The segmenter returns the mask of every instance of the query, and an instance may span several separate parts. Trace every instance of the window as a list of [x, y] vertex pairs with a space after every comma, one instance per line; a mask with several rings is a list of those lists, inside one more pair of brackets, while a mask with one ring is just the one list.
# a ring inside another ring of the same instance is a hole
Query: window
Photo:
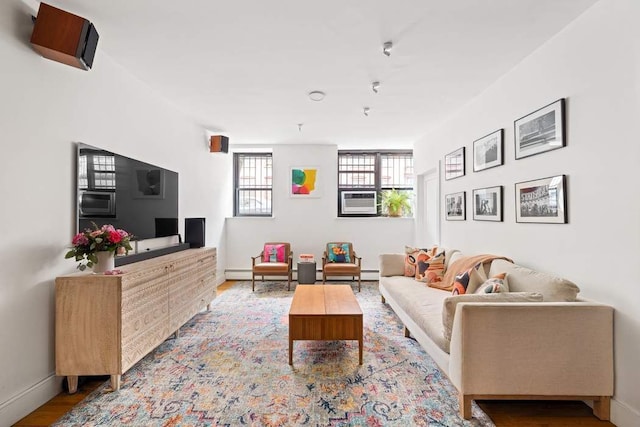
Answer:
[[272, 216], [272, 153], [234, 153], [234, 216]]
[[[380, 207], [380, 196], [383, 191], [393, 189], [409, 192], [413, 200], [413, 155], [411, 150], [368, 151], [338, 151], [338, 216], [380, 216], [388, 214]], [[365, 200], [372, 190], [376, 192], [378, 202], [374, 209], [371, 203], [364, 203], [362, 199], [358, 200], [353, 198], [361, 195]], [[343, 208], [343, 200], [350, 197], [352, 206]]]
[[112, 191], [116, 189], [115, 157], [112, 155], [106, 155], [87, 150], [89, 153], [80, 155], [78, 163], [79, 188], [83, 190], [93, 190]]

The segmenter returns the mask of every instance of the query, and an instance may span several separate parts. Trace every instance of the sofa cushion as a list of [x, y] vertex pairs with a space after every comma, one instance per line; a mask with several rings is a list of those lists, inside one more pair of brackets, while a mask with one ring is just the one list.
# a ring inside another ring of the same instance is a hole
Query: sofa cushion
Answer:
[[486, 280], [486, 276], [482, 268], [482, 264], [477, 264], [477, 265], [460, 274], [456, 275], [453, 286], [452, 295], [461, 295], [469, 293], [474, 293]]
[[409, 246], [405, 246], [404, 276], [409, 277], [415, 277], [417, 272], [417, 264], [419, 258], [431, 257], [435, 248], [417, 248]]
[[328, 262], [333, 263], [351, 263], [350, 255], [349, 250], [349, 244], [347, 243], [335, 244], [337, 243], [329, 243], [328, 246]]
[[511, 292], [537, 292], [543, 295], [544, 302], [568, 302], [575, 301], [580, 288], [571, 281], [555, 276], [551, 275], [502, 260], [496, 259], [491, 263], [490, 274], [493, 275], [503, 272], [507, 273], [509, 280], [509, 287]]
[[429, 283], [440, 282], [444, 274], [445, 264], [444, 265], [445, 257], [445, 252], [443, 251], [433, 255], [428, 254], [424, 257], [422, 251], [417, 258], [416, 271], [415, 279], [421, 282]]
[[404, 261], [406, 256], [404, 254], [392, 253], [385, 254], [379, 254], [379, 273], [381, 277], [398, 276], [404, 276]]
[[445, 341], [442, 332], [442, 316], [443, 300], [451, 293], [426, 286], [412, 278], [401, 276], [395, 276], [393, 277], [385, 277], [380, 283], [388, 294], [433, 342], [438, 346], [444, 350], [445, 346]]
[[476, 302], [481, 303], [502, 303], [525, 302], [539, 302], [543, 301], [543, 297], [541, 293], [527, 292], [512, 292], [508, 293], [471, 294], [452, 296], [444, 298], [442, 310], [442, 319], [443, 335], [447, 353], [449, 352], [449, 347], [456, 308], [457, 304], [465, 302], [466, 303]]
[[265, 244], [263, 251], [263, 262], [267, 263], [270, 262], [275, 262], [280, 263], [285, 262], [285, 244]]
[[509, 292], [509, 288], [506, 273], [501, 273], [484, 281], [475, 291], [474, 293], [477, 294], [502, 293]]

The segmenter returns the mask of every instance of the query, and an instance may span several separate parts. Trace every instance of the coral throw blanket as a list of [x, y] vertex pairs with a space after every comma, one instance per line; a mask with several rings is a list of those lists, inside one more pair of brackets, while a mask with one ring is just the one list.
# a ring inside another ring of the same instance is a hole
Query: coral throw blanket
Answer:
[[429, 283], [430, 287], [451, 291], [454, 285], [456, 275], [470, 269], [479, 263], [489, 262], [495, 259], [503, 259], [509, 262], [514, 262], [510, 259], [502, 256], [487, 254], [482, 254], [468, 257], [463, 257], [457, 260], [447, 267], [447, 269], [441, 282]]

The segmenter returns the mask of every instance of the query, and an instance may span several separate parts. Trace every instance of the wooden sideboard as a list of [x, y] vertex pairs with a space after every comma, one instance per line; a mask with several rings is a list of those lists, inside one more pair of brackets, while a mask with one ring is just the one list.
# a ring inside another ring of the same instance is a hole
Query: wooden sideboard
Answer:
[[67, 376], [70, 393], [76, 392], [78, 375], [110, 375], [112, 390], [119, 390], [121, 375], [171, 335], [178, 334], [178, 329], [197, 313], [209, 305], [216, 295], [216, 248], [200, 248], [187, 250], [122, 266], [123, 275], [110, 275], [79, 273], [57, 277], [55, 283], [55, 297], [56, 303], [55, 332], [56, 376]]

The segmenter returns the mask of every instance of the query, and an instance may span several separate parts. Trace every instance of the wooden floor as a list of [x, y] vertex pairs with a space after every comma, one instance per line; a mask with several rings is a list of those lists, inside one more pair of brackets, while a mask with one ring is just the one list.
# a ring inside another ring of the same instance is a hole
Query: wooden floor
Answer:
[[[478, 404], [489, 416], [498, 427], [550, 427], [571, 426], [592, 427], [615, 426], [612, 423], [598, 420], [593, 414], [590, 408], [584, 402], [564, 401], [482, 401]], [[70, 410], [95, 389], [106, 381], [104, 377], [100, 379], [90, 379], [78, 386], [78, 392], [72, 396], [63, 392], [12, 426], [15, 427], [45, 427], [50, 425]], [[235, 281], [227, 281], [218, 287], [218, 292], [223, 292], [234, 285]]]

